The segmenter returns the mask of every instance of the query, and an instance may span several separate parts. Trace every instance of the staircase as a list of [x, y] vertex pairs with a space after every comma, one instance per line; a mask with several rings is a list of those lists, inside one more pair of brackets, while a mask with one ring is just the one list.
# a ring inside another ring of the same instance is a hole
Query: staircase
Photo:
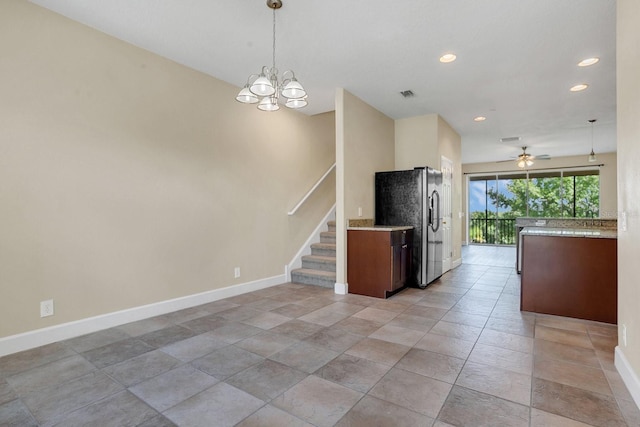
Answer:
[[315, 243], [311, 244], [311, 255], [306, 255], [302, 257], [302, 268], [291, 270], [291, 279], [293, 283], [314, 285], [333, 289], [336, 281], [336, 242], [335, 221], [327, 221], [328, 231], [320, 232], [320, 243]]

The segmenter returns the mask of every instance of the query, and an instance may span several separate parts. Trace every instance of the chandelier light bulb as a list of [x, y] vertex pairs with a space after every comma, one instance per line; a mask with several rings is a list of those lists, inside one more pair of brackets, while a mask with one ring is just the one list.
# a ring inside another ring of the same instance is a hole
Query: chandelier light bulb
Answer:
[[262, 99], [258, 105], [257, 108], [261, 110], [262, 111], [267, 111], [271, 112], [279, 110], [279, 106], [277, 100], [277, 98], [273, 96], [267, 96]]
[[251, 92], [248, 85], [245, 85], [244, 87], [239, 93], [236, 98], [236, 100], [242, 103], [253, 104], [258, 103], [259, 99], [258, 98], [255, 94]]
[[282, 95], [287, 98], [291, 98], [296, 99], [302, 98], [306, 96], [306, 92], [300, 83], [293, 77], [290, 82], [286, 85], [282, 91]]
[[307, 98], [301, 98], [297, 99], [288, 99], [285, 104], [285, 106], [289, 108], [294, 109], [305, 107], [308, 103], [306, 99]]
[[275, 89], [269, 79], [265, 75], [264, 73], [261, 73], [259, 77], [254, 81], [250, 88], [251, 92], [259, 96], [270, 96], [275, 93]]

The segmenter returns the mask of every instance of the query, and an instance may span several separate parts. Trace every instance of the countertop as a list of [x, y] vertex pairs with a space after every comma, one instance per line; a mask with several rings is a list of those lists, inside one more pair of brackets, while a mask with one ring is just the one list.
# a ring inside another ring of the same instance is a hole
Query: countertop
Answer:
[[556, 228], [585, 229], [593, 229], [600, 230], [604, 229], [613, 230], [617, 230], [617, 218], [569, 218], [565, 217], [561, 218], [549, 218], [527, 217], [518, 217], [515, 221], [516, 227], [530, 227], [535, 226], [539, 227]]
[[598, 229], [580, 228], [558, 228], [534, 226], [532, 227], [526, 227], [519, 233], [524, 236], [528, 235], [549, 236], [594, 238], [602, 238], [617, 239], [617, 230]]
[[408, 230], [415, 228], [412, 226], [401, 226], [379, 225], [373, 225], [375, 226], [361, 227], [347, 227], [347, 230], [364, 231], [377, 231], [388, 232]]

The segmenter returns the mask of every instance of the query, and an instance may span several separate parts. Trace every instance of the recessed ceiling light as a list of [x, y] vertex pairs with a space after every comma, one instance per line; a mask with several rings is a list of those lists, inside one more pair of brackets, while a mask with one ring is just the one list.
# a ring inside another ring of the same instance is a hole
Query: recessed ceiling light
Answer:
[[583, 91], [584, 90], [588, 88], [588, 85], [586, 84], [579, 84], [570, 88], [570, 91], [575, 92]]
[[486, 119], [486, 117], [482, 116], [478, 116], [473, 119], [473, 120], [477, 122], [485, 121]]
[[443, 63], [449, 63], [455, 61], [457, 57], [455, 54], [449, 53], [444, 55], [439, 58], [439, 61]]
[[581, 61], [577, 64], [580, 67], [585, 67], [596, 64], [598, 61], [599, 63], [599, 58], [595, 57], [590, 57], [592, 58], [588, 58]]

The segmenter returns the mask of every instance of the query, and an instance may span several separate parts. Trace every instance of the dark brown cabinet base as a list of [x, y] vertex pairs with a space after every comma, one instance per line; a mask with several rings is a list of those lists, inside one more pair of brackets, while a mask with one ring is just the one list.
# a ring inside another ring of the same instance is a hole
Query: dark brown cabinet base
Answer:
[[540, 236], [523, 235], [521, 290], [521, 310], [597, 321], [617, 324], [617, 239]]
[[349, 293], [385, 298], [400, 290], [405, 286], [411, 266], [411, 260], [412, 234], [413, 230], [388, 231], [347, 230], [347, 279]]

